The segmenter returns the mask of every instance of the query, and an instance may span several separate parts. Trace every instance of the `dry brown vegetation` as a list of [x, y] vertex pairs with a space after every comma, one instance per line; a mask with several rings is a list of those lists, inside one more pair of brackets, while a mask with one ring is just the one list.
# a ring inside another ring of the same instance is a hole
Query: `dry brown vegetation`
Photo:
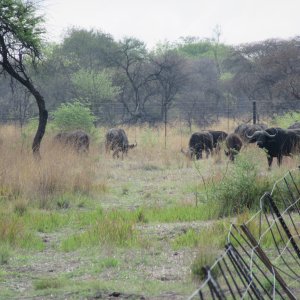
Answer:
[[[181, 148], [187, 147], [190, 131], [179, 123], [167, 128], [166, 149], [163, 127], [151, 128], [144, 126], [124, 128], [131, 144], [137, 142], [137, 147], [130, 150], [123, 160], [112, 158], [112, 154], [105, 154], [103, 141], [106, 128], [97, 128], [98, 139], [92, 139], [89, 155], [79, 155], [70, 149], [53, 144], [53, 133], [46, 133], [41, 148], [42, 159], [38, 161], [33, 158], [31, 150], [31, 137], [14, 126], [0, 126], [0, 212], [1, 216], [0, 229], [0, 289], [4, 290], [8, 299], [20, 293], [19, 285], [23, 285], [22, 296], [61, 295], [67, 299], [71, 289], [71, 299], [78, 299], [97, 294], [98, 290], [117, 290], [129, 294], [145, 295], [150, 299], [168, 299], [170, 291], [173, 299], [185, 299], [198, 284], [191, 275], [194, 267], [197, 271], [200, 263], [210, 263], [212, 259], [209, 245], [215, 246], [214, 253], [218, 253], [229, 223], [227, 219], [219, 226], [213, 226], [218, 216], [218, 201], [209, 202], [214, 188], [229, 177], [235, 166], [223, 155], [195, 162], [188, 159], [180, 152]], [[264, 182], [271, 183], [288, 169], [297, 167], [297, 159], [285, 158], [283, 166], [279, 168], [274, 164], [272, 171], [268, 171], [265, 153], [253, 146], [243, 149], [244, 160], [255, 163], [259, 168], [256, 186]], [[26, 258], [32, 269], [22, 267], [23, 248], [33, 251]], [[55, 276], [53, 280], [63, 284], [48, 287], [49, 267]], [[228, 120], [223, 120], [215, 129], [227, 130]], [[10, 288], [9, 281], [16, 282], [15, 288]], [[229, 120], [230, 128], [235, 127], [235, 122]], [[57, 258], [57, 263], [52, 260], [53, 255]], [[73, 270], [66, 274], [65, 269]]]

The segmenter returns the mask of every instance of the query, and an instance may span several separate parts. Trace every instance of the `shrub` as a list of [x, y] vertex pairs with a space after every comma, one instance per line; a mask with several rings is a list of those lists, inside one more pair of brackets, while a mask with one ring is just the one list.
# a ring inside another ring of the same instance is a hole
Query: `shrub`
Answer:
[[92, 133], [94, 129], [94, 125], [95, 117], [89, 108], [78, 101], [71, 103], [66, 103], [57, 108], [57, 110], [52, 113], [54, 119], [53, 122], [54, 127], [55, 127], [61, 131], [69, 131], [77, 129], [82, 129], [89, 133]]
[[282, 115], [276, 115], [274, 118], [273, 122], [272, 122], [274, 126], [278, 126], [282, 128], [286, 128], [293, 124], [294, 123], [298, 121], [300, 121], [300, 112], [289, 112]]
[[266, 190], [270, 190], [271, 185], [268, 178], [260, 175], [259, 162], [257, 158], [257, 150], [253, 151], [245, 151], [244, 153], [240, 153], [234, 165], [230, 166], [224, 179], [213, 187], [212, 191], [211, 200], [219, 203], [219, 216], [226, 216], [242, 212], [246, 209], [255, 209], [259, 207], [259, 200]]

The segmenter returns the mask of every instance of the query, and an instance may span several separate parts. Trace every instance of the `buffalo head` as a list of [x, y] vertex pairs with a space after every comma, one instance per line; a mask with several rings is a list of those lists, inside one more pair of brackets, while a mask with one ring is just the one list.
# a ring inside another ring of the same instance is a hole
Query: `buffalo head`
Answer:
[[254, 132], [252, 135], [246, 135], [249, 140], [249, 143], [257, 143], [257, 144], [260, 148], [264, 148], [267, 142], [268, 141], [276, 137], [277, 133], [277, 130], [275, 129], [276, 130], [275, 134], [271, 134], [266, 131], [267, 130], [262, 130]]

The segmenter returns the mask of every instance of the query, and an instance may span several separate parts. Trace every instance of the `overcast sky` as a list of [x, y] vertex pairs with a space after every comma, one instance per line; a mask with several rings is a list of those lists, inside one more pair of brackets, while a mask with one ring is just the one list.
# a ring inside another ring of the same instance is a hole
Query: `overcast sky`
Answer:
[[213, 31], [216, 26], [220, 26], [222, 34], [221, 41], [227, 44], [238, 44], [264, 40], [270, 38], [289, 38], [300, 34], [300, 0], [79, 0], [44, 0], [42, 10], [45, 15], [49, 40], [60, 41], [66, 29], [74, 26], [79, 28], [96, 29], [110, 34], [118, 40], [126, 36], [138, 38], [143, 41], [151, 48], [158, 42], [168, 41], [173, 42], [184, 36], [194, 36], [202, 38], [209, 38], [213, 37]]

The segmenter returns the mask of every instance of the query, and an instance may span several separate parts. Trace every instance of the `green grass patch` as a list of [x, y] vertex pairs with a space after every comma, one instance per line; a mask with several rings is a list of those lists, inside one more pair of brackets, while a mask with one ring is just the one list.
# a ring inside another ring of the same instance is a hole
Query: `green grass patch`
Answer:
[[56, 289], [57, 289], [61, 288], [67, 284], [66, 280], [61, 278], [45, 277], [43, 278], [42, 278], [35, 280], [33, 284], [35, 289], [37, 290]]
[[193, 205], [176, 204], [171, 206], [151, 208], [147, 207], [143, 207], [139, 208], [134, 211], [124, 210], [115, 210], [107, 212], [107, 217], [112, 220], [117, 219], [121, 219], [127, 222], [141, 223], [164, 222], [168, 223], [175, 222], [185, 222], [203, 220], [208, 220], [212, 219], [216, 217], [218, 213], [217, 209], [217, 205], [213, 206], [210, 202], [210, 204], [199, 204], [197, 207]]
[[167, 207], [163, 207], [151, 209], [145, 209], [144, 213], [145, 219], [149, 222], [184, 222], [202, 220], [208, 220], [213, 218], [217, 216], [216, 211], [216, 206], [209, 204], [199, 204], [197, 207], [193, 205], [186, 205], [178, 204], [173, 206]]
[[9, 260], [9, 258], [10, 258], [12, 254], [12, 250], [10, 246], [5, 244], [1, 244], [0, 247], [0, 265], [3, 265], [8, 264]]
[[70, 210], [61, 210], [55, 211], [39, 210], [32, 210], [23, 216], [23, 221], [30, 229], [45, 233], [53, 232], [65, 227], [71, 226], [73, 228], [81, 227], [89, 225], [96, 223], [99, 219], [103, 218], [103, 212], [101, 208], [98, 208], [93, 210], [76, 210], [78, 209]]
[[8, 246], [12, 248], [21, 248], [35, 250], [44, 250], [44, 245], [39, 237], [38, 237], [25, 226], [23, 219], [14, 214], [10, 215], [2, 215], [0, 218], [0, 245]]
[[100, 261], [100, 263], [99, 263], [101, 267], [106, 268], [113, 268], [118, 266], [119, 264], [119, 260], [116, 260], [118, 259], [111, 257], [107, 257], [109, 258], [106, 258]]
[[172, 246], [174, 250], [178, 250], [178, 249], [190, 247], [194, 248], [199, 247], [203, 247], [204, 245], [208, 245], [213, 248], [221, 249], [225, 243], [225, 239], [228, 234], [229, 224], [225, 222], [218, 222], [212, 225], [204, 227], [199, 231], [193, 230], [195, 229], [190, 229], [185, 233], [179, 236], [172, 242]]
[[137, 233], [134, 228], [134, 223], [128, 222], [122, 218], [108, 218], [106, 217], [92, 225], [86, 230], [80, 233], [73, 235], [62, 241], [61, 246], [62, 251], [73, 251], [79, 248], [84, 247], [88, 247], [98, 245], [103, 245], [126, 246], [128, 247], [136, 244], [138, 238]]
[[[205, 279], [206, 277], [206, 272], [205, 268], [208, 266], [212, 266], [216, 259], [218, 253], [215, 248], [202, 246], [198, 251], [198, 253], [196, 257], [191, 266], [191, 273], [193, 280], [199, 283]], [[214, 267], [211, 271], [215, 279], [219, 274], [219, 269]]]

